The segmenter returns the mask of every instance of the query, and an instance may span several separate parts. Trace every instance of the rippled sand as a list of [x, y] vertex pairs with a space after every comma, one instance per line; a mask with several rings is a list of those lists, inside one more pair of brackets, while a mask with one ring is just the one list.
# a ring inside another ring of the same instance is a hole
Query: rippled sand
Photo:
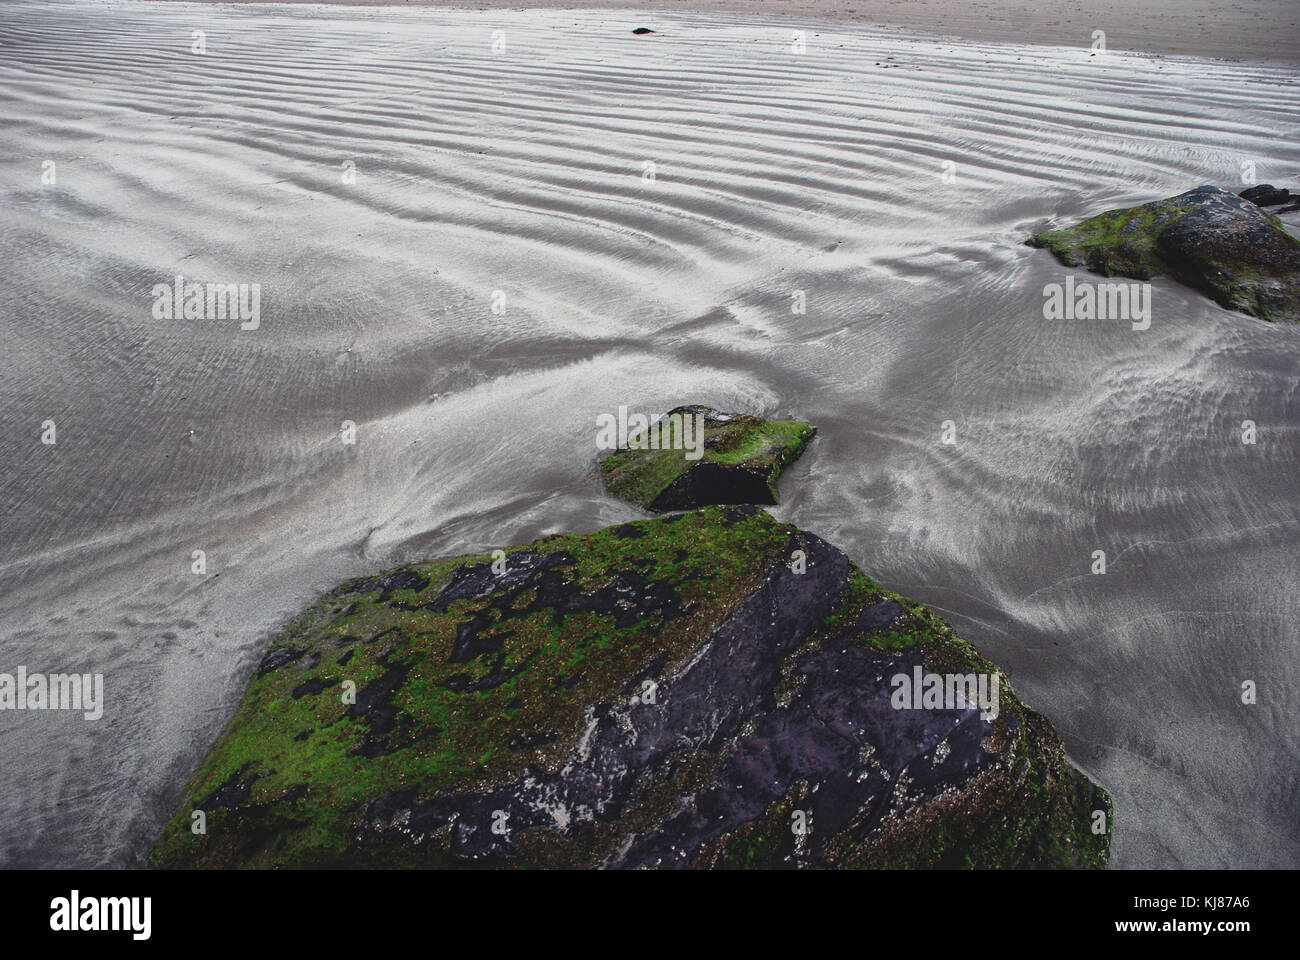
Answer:
[[[790, 23], [730, 14], [655, 14], [655, 36], [629, 34], [644, 19], [625, 14], [68, 2], [0, 8], [1, 319], [7, 342], [0, 365], [0, 670], [103, 672], [108, 705], [97, 723], [64, 713], [0, 713], [0, 861], [7, 865], [129, 865], [144, 856], [187, 775], [221, 729], [272, 632], [322, 588], [407, 559], [480, 550], [636, 516], [590, 481], [597, 414], [690, 402], [811, 419], [821, 435], [784, 481], [781, 516], [832, 540], [879, 580], [941, 610], [1062, 730], [1076, 764], [1115, 793], [1115, 866], [1293, 866], [1300, 862], [1297, 448], [1300, 330], [1227, 312], [1171, 281], [1155, 280], [1153, 324], [1043, 319], [1043, 287], [1067, 275], [1048, 253], [1021, 245], [1037, 228], [1213, 182], [1239, 189], [1242, 160], [1254, 161], [1260, 182], [1300, 181], [1300, 95], [1295, 68], [910, 39], [843, 24], [808, 31], [806, 53], [792, 53]], [[188, 280], [261, 284], [261, 327], [226, 320], [154, 320], [150, 289], [182, 273]], [[1240, 443], [1242, 420], [1258, 423], [1258, 444]], [[207, 576], [191, 574], [192, 550], [207, 552]], [[45, 419], [57, 422], [57, 445], [38, 442]], [[1259, 684], [1258, 704], [1239, 702], [1245, 679]], [[357, 423], [357, 445], [340, 443], [341, 421]], [[1088, 573], [1096, 549], [1109, 557], [1105, 576]], [[207, 53], [191, 53], [192, 30], [204, 30]], [[943, 421], [953, 420], [957, 444], [940, 444]]]

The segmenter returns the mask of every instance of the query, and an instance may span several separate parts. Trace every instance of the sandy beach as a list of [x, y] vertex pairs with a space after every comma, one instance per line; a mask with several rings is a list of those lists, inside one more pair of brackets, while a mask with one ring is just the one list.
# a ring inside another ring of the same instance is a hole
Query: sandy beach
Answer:
[[[525, 9], [550, 9], [587, 17], [621, 13], [653, 27], [654, 14], [665, 12], [727, 14], [840, 25], [839, 29], [866, 27], [885, 32], [898, 31], [971, 41], [1074, 47], [1092, 45], [1094, 31], [1103, 30], [1107, 47], [1113, 50], [1221, 58], [1232, 60], [1276, 60], [1292, 63], [1300, 61], [1300, 11], [1288, 0], [1239, 0], [1229, 5], [1217, 0], [1087, 0], [1067, 4], [1054, 0], [773, 0], [539, 0], [344, 0], [345, 6], [400, 7], [425, 6], [443, 10], [514, 11]], [[258, 0], [223, 0], [235, 3], [254, 3]], [[319, 0], [289, 0], [310, 4]]]
[[[1300, 185], [1300, 88], [1293, 3], [1097, 3], [1066, 14], [1010, 0], [940, 10], [937, 3], [639, 3], [622, 10], [215, 4], [17, 0], [0, 8], [0, 176], [7, 213], [0, 229], [0, 322], [10, 337], [0, 368], [0, 653], [6, 666], [103, 673], [105, 716], [12, 712], [0, 718], [0, 866], [139, 866], [191, 770], [223, 728], [273, 633], [323, 589], [406, 560], [476, 551], [640, 517], [593, 482], [595, 417], [626, 404], [656, 411], [691, 402], [815, 422], [819, 437], [783, 480], [778, 516], [833, 541], [882, 584], [931, 605], [1009, 675], [1019, 695], [1060, 729], [1074, 762], [1115, 796], [1113, 867], [1293, 867], [1300, 863], [1298, 503], [1300, 329], [1229, 312], [1168, 278], [1154, 280], [1152, 325], [1044, 319], [1042, 289], [1070, 272], [1024, 240], [1042, 228], [1212, 183], [1239, 191], [1246, 165], [1260, 182]], [[156, 319], [152, 289], [175, 279], [260, 285], [260, 321]], [[817, 17], [796, 52], [789, 17]], [[1259, 703], [1242, 705], [1241, 681], [1258, 683]], [[1259, 443], [1240, 443], [1244, 419], [1258, 423]], [[57, 445], [40, 443], [44, 421], [58, 423]], [[1092, 29], [1106, 29], [1108, 51], [1090, 50]], [[1105, 576], [1089, 574], [1097, 549], [1109, 557]], [[339, 443], [342, 422], [356, 424], [358, 443]]]

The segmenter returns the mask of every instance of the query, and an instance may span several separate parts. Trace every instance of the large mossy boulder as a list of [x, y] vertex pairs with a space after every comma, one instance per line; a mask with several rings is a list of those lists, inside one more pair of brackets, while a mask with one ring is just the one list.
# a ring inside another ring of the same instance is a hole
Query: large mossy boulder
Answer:
[[1250, 201], [1213, 186], [1202, 186], [1181, 195], [1131, 208], [1108, 211], [1067, 229], [1042, 232], [1029, 240], [1030, 245], [1050, 249], [1065, 266], [1085, 266], [1095, 273], [1144, 280], [1166, 274], [1207, 294], [1222, 306], [1269, 320], [1300, 320], [1300, 242], [1284, 229], [1280, 221]]
[[[557, 535], [498, 554], [416, 564], [342, 585], [293, 622], [266, 653], [225, 733], [199, 767], [150, 857], [158, 867], [456, 866], [609, 867], [1099, 867], [1108, 859], [1109, 797], [1067, 763], [1061, 740], [1044, 718], [1018, 701], [1005, 679], [930, 610], [877, 586], [834, 547], [753, 507], [714, 507], [575, 535]], [[948, 705], [898, 699], [895, 677], [921, 671], [998, 677], [997, 709], [959, 699]], [[196, 809], [204, 811], [206, 833], [191, 831]], [[1105, 812], [1106, 831], [1094, 835], [1095, 810]]]
[[[647, 429], [628, 438], [628, 443], [603, 459], [597, 469], [609, 494], [655, 512], [692, 509], [707, 505], [778, 504], [776, 481], [785, 467], [799, 457], [817, 430], [809, 423], [793, 419], [768, 420], [745, 414], [722, 413], [701, 404], [677, 407]], [[702, 445], [696, 431], [702, 426]]]

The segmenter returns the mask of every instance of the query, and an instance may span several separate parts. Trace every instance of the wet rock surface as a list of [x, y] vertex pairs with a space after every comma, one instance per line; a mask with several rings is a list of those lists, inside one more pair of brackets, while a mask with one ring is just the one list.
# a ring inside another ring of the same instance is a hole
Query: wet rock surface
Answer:
[[799, 457], [817, 429], [800, 420], [768, 420], [745, 414], [720, 412], [704, 405], [682, 405], [668, 412], [659, 422], [629, 436], [627, 445], [608, 455], [597, 468], [608, 492], [654, 512], [686, 510], [708, 505], [778, 504], [776, 482], [784, 468]]
[[1223, 306], [1269, 320], [1300, 320], [1300, 242], [1285, 230], [1277, 218], [1260, 209], [1259, 202], [1282, 202], [1261, 187], [1255, 202], [1211, 186], [1202, 186], [1178, 196], [1127, 209], [1109, 211], [1066, 229], [1042, 232], [1029, 240], [1029, 245], [1048, 248], [1067, 266], [1084, 266], [1095, 273], [1144, 280], [1166, 274], [1203, 292]]
[[[714, 507], [682, 515], [550, 538], [506, 552], [504, 563], [474, 556], [411, 566], [342, 586], [296, 620], [264, 658], [233, 721], [196, 774], [151, 857], [156, 866], [541, 866], [545, 867], [1102, 866], [1109, 852], [1109, 832], [1092, 833], [1094, 810], [1111, 814], [1107, 795], [1068, 764], [1059, 738], [1043, 718], [1019, 702], [1005, 679], [929, 610], [877, 586], [834, 546], [750, 506]], [[920, 673], [998, 676], [1000, 694], [993, 712], [972, 701], [898, 704], [892, 677]], [[207, 834], [196, 836], [189, 829], [194, 808], [207, 813]], [[340, 641], [352, 656], [339, 663]]]
[[1240, 191], [1239, 196], [1254, 203], [1258, 206], [1279, 206], [1290, 201], [1293, 196], [1290, 190], [1286, 188], [1277, 188], [1270, 184], [1262, 184]]

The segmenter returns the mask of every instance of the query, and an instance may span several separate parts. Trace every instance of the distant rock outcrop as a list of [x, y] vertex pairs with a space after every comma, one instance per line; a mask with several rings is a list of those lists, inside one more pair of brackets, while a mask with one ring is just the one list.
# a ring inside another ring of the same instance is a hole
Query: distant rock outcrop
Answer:
[[711, 504], [730, 505], [746, 503], [768, 505], [777, 504], [776, 480], [785, 467], [799, 457], [817, 430], [811, 424], [797, 420], [766, 420], [745, 414], [722, 413], [700, 404], [677, 407], [647, 429], [627, 439], [627, 444], [609, 455], [599, 464], [599, 473], [609, 494], [653, 511], [685, 510]]
[[[418, 564], [343, 585], [297, 619], [269, 650], [223, 736], [200, 766], [150, 858], [159, 867], [453, 866], [618, 867], [1099, 867], [1108, 859], [1112, 807], [1106, 793], [1069, 765], [1060, 739], [1043, 717], [1020, 703], [1003, 677], [930, 610], [875, 585], [834, 546], [752, 507], [713, 508], [576, 535], [557, 535], [497, 555]], [[204, 811], [207, 832], [191, 832], [194, 810]]]
[[1287, 188], [1277, 188], [1270, 184], [1263, 184], [1248, 188], [1240, 192], [1239, 196], [1254, 203], [1258, 206], [1277, 206], [1287, 203], [1293, 196]]
[[1028, 241], [1032, 246], [1049, 248], [1066, 266], [1082, 266], [1106, 276], [1118, 275], [1143, 280], [1165, 274], [1202, 291], [1223, 306], [1269, 320], [1300, 320], [1300, 242], [1283, 228], [1279, 219], [1262, 211], [1256, 203], [1212, 186], [1203, 186], [1177, 196], [1131, 208], [1108, 211], [1066, 229], [1042, 232]]

